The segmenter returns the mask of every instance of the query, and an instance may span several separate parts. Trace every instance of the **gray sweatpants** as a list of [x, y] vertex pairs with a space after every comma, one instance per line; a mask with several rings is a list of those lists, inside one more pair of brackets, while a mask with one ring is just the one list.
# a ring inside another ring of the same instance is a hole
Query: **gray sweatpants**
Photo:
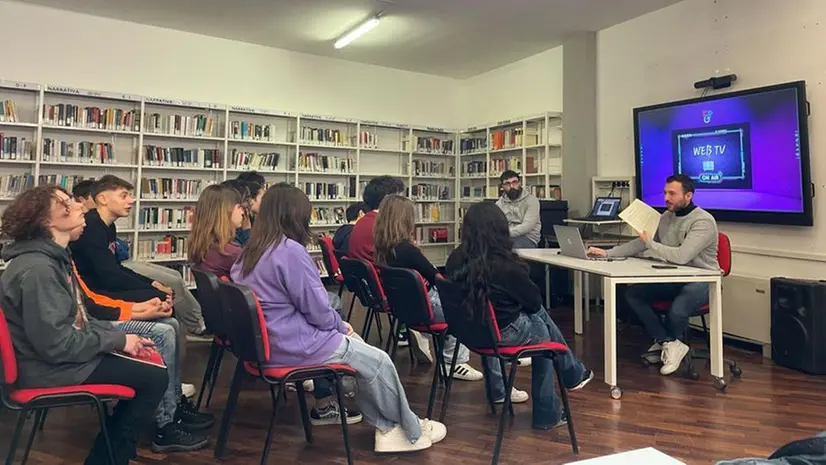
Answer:
[[204, 328], [202, 311], [199, 303], [187, 288], [180, 273], [175, 270], [161, 265], [132, 260], [122, 261], [122, 265], [137, 273], [159, 282], [171, 288], [174, 294], [174, 315], [189, 333], [201, 332]]

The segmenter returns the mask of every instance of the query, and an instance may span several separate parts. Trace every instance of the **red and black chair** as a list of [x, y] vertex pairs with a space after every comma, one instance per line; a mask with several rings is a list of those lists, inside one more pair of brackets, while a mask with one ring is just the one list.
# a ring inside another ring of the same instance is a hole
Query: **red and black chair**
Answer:
[[436, 360], [428, 405], [427, 418], [432, 418], [432, 413], [435, 402], [436, 392], [439, 381], [446, 381], [447, 377], [446, 368], [442, 354], [444, 345], [444, 340], [448, 327], [447, 323], [434, 321], [434, 315], [427, 288], [426, 282], [417, 271], [403, 268], [383, 267], [377, 267], [381, 283], [391, 309], [391, 337], [389, 342], [392, 346], [391, 357], [395, 355], [397, 342], [396, 334], [399, 324], [404, 324], [409, 328], [424, 334], [430, 334], [433, 340]]
[[[684, 374], [691, 379], [698, 380], [699, 375], [694, 366], [694, 359], [710, 360], [710, 333], [707, 325], [706, 316], [710, 310], [710, 306], [706, 304], [698, 308], [694, 316], [700, 316], [706, 345], [706, 349], [690, 349], [685, 359]], [[718, 235], [718, 247], [717, 258], [723, 277], [728, 276], [732, 268], [732, 255], [730, 238], [721, 231]], [[651, 303], [652, 308], [664, 317], [671, 308], [672, 301], [656, 301]], [[660, 355], [660, 351], [652, 351], [642, 354], [642, 361], [645, 366], [649, 365]], [[728, 365], [732, 375], [739, 377], [743, 372], [734, 360], [724, 359], [724, 363]], [[683, 339], [687, 345], [691, 347], [690, 340], [691, 330], [688, 329]], [[719, 389], [725, 389], [725, 382], [717, 381]]]
[[[335, 381], [338, 400], [343, 412], [343, 403], [340, 380], [343, 375], [355, 376], [356, 372], [350, 366], [342, 364], [328, 364], [307, 366], [267, 367], [271, 354], [268, 331], [261, 306], [250, 288], [229, 282], [220, 282], [219, 287], [232, 321], [230, 328], [230, 337], [233, 342], [233, 352], [238, 359], [215, 448], [215, 457], [220, 458], [224, 455], [231, 422], [244, 378], [250, 375], [268, 383], [273, 405], [266, 441], [261, 459], [261, 465], [266, 464], [271, 445], [275, 419], [279, 404], [286, 391], [287, 383], [294, 383], [297, 394], [306, 440], [312, 444], [312, 433], [303, 385], [303, 381], [318, 378], [328, 378]], [[342, 429], [348, 465], [352, 463], [346, 415], [341, 414]]]
[[207, 387], [209, 387], [209, 392], [205, 406], [209, 407], [222, 360], [226, 350], [231, 350], [229, 336], [229, 324], [219, 290], [219, 278], [213, 273], [201, 270], [193, 266], [192, 271], [197, 286], [197, 299], [200, 303], [205, 325], [208, 331], [214, 335], [210, 348], [210, 355], [206, 367], [196, 405], [199, 409]]
[[355, 289], [355, 293], [366, 310], [364, 326], [361, 333], [362, 338], [367, 342], [374, 319], [379, 333], [379, 342], [383, 342], [380, 314], [389, 314], [390, 308], [376, 270], [373, 264], [364, 260], [344, 256], [339, 263], [346, 280], [351, 282]]
[[[496, 439], [493, 452], [492, 465], [498, 463], [503, 438], [506, 410], [514, 415], [511, 399], [511, 393], [520, 357], [541, 357], [550, 358], [553, 362], [567, 423], [573, 452], [578, 454], [579, 451], [566, 387], [561, 377], [557, 356], [567, 354], [570, 350], [565, 344], [550, 342], [520, 346], [503, 345], [493, 307], [489, 302], [486, 309], [478, 309], [479, 313], [477, 317], [468, 314], [463, 305], [468, 297], [462, 287], [439, 276], [436, 283], [450, 334], [457, 338], [457, 342], [465, 345], [469, 350], [482, 356], [485, 375], [488, 379], [489, 374], [484, 362], [486, 358], [491, 357], [498, 359], [502, 373], [505, 392], [504, 406], [500, 415]], [[452, 385], [452, 379], [448, 378], [440, 417], [440, 421], [444, 421]], [[488, 381], [485, 386], [490, 407], [495, 414], [495, 408], [489, 390]], [[451, 374], [455, 369], [458, 352], [455, 350], [450, 370]], [[505, 363], [510, 363], [511, 369], [508, 375], [505, 367]]]
[[2, 365], [0, 384], [0, 401], [3, 407], [18, 412], [17, 422], [13, 433], [5, 463], [11, 465], [14, 460], [17, 446], [24, 424], [29, 413], [34, 412], [34, 421], [27, 442], [22, 463], [26, 464], [38, 428], [45, 420], [45, 413], [47, 409], [85, 405], [92, 405], [97, 411], [110, 463], [115, 464], [111, 442], [106, 427], [107, 411], [105, 402], [134, 399], [135, 391], [130, 387], [120, 385], [100, 384], [79, 385], [43, 388], [14, 389], [18, 374], [15, 354], [7, 323], [2, 310], [0, 310], [0, 361]]
[[339, 267], [338, 260], [334, 253], [334, 249], [332, 239], [330, 236], [318, 236], [317, 240], [322, 252], [322, 258], [329, 277], [339, 283], [338, 295], [340, 299], [345, 288], [343, 276]]
[[350, 321], [354, 307], [355, 300], [358, 298], [359, 287], [360, 285], [357, 279], [346, 274], [346, 273], [341, 267], [342, 262], [346, 256], [346, 253], [337, 249], [333, 249], [333, 255], [336, 259], [336, 264], [338, 268], [339, 274], [341, 276], [343, 285], [351, 294], [350, 306], [347, 314], [346, 321]]

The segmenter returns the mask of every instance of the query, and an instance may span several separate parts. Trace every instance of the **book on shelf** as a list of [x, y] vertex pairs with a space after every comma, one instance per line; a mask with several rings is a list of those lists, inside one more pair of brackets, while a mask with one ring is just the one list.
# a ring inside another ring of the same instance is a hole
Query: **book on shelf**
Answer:
[[43, 142], [42, 161], [49, 162], [87, 163], [92, 164], [117, 164], [114, 144], [103, 142], [84, 141], [76, 142], [66, 141], [49, 138], [44, 138]]
[[163, 259], [181, 259], [186, 260], [187, 256], [188, 238], [183, 236], [167, 235], [160, 239], [147, 239], [139, 240], [136, 255], [140, 259], [146, 260]]
[[454, 141], [451, 139], [443, 139], [438, 137], [426, 136], [416, 136], [416, 152], [440, 154], [449, 155], [454, 153], [454, 146], [453, 148]]
[[461, 154], [484, 153], [487, 149], [487, 139], [484, 137], [467, 137], [461, 139], [460, 146]]
[[346, 223], [345, 209], [342, 207], [328, 208], [330, 207], [314, 207], [311, 211], [311, 220], [310, 218], [311, 225], [341, 225]]
[[537, 145], [538, 141], [538, 130], [534, 127], [528, 127], [527, 132], [521, 127], [490, 131], [490, 145], [492, 150], [498, 150], [523, 147], [528, 146]]
[[0, 122], [4, 122], [13, 123], [19, 122], [17, 113], [14, 101], [10, 99], [5, 99], [7, 100], [0, 101]]
[[346, 137], [340, 129], [320, 128], [306, 126], [302, 126], [300, 139], [302, 143], [342, 146], [350, 144], [352, 142], [346, 140]]
[[410, 185], [409, 192], [409, 197], [418, 200], [448, 200], [451, 198], [450, 193], [450, 188], [445, 185], [422, 183]]
[[95, 106], [82, 107], [74, 104], [62, 103], [54, 105], [43, 105], [43, 123], [47, 125], [91, 129], [98, 129], [136, 132], [140, 130], [140, 118], [137, 110], [126, 110], [118, 108], [103, 108]]
[[276, 142], [276, 126], [272, 124], [258, 124], [248, 121], [239, 120], [230, 122], [230, 138], [237, 140], [247, 140], [271, 142]]
[[49, 175], [40, 174], [38, 177], [38, 185], [55, 185], [62, 188], [68, 192], [72, 192], [73, 187], [80, 182], [87, 179], [97, 179], [93, 176], [73, 175], [69, 175], [47, 174]]
[[522, 161], [521, 156], [510, 156], [512, 157], [496, 158], [491, 158], [489, 166], [489, 174], [492, 176], [498, 176], [506, 170], [510, 170], [518, 172], [522, 172]]
[[556, 185], [552, 185], [547, 188], [542, 184], [538, 184], [530, 186], [531, 193], [535, 195], [538, 199], [555, 200], [562, 200], [562, 193], [561, 186]]
[[111, 355], [158, 367], [166, 369], [167, 367], [158, 351], [152, 347], [147, 347], [142, 350], [136, 355], [133, 356], [122, 351], [115, 351], [111, 352]]
[[462, 188], [462, 198], [467, 199], [480, 199], [484, 198], [485, 190], [485, 186], [477, 186], [464, 185]]
[[164, 116], [159, 113], [153, 113], [148, 115], [146, 133], [156, 134], [175, 135], [197, 137], [213, 137], [215, 130], [215, 121], [211, 111], [207, 114], [199, 114], [192, 116], [186, 115], [172, 114]]
[[420, 244], [443, 243], [449, 242], [449, 235], [448, 228], [444, 227], [426, 227], [416, 226], [415, 233], [416, 241]]
[[349, 182], [331, 183], [317, 183], [307, 182], [303, 183], [305, 193], [311, 200], [323, 200], [327, 199], [332, 200], [338, 199], [347, 200], [355, 198], [355, 192], [353, 188], [355, 181], [352, 177]]
[[24, 137], [10, 136], [0, 132], [0, 159], [5, 160], [33, 160], [33, 145], [30, 139]]
[[323, 258], [319, 257], [318, 257], [314, 259], [314, 262], [318, 271], [320, 277], [326, 277], [330, 274], [327, 271]]
[[180, 273], [187, 287], [194, 287], [195, 285], [194, 275], [192, 274], [192, 270], [190, 265], [186, 263], [170, 263], [165, 266], [176, 271]]
[[298, 171], [311, 172], [337, 173], [348, 174], [355, 173], [355, 160], [348, 157], [331, 156], [315, 153], [301, 152], [298, 157]]
[[197, 200], [204, 186], [214, 183], [212, 181], [197, 179], [163, 178], [154, 178], [142, 177], [141, 182], [141, 198], [148, 200], [166, 199]]
[[379, 144], [379, 135], [375, 133], [368, 131], [360, 131], [358, 138], [358, 146], [365, 148], [378, 148]]
[[138, 223], [140, 230], [184, 229], [191, 229], [194, 217], [195, 209], [193, 205], [180, 208], [148, 207], [142, 207], [139, 212]]
[[182, 147], [161, 147], [147, 144], [144, 148], [144, 163], [149, 166], [170, 167], [188, 167], [211, 168], [220, 168], [222, 157], [221, 151], [217, 149], [186, 149]]
[[436, 203], [432, 204], [424, 203], [415, 204], [415, 218], [417, 222], [437, 222], [442, 221], [443, 216], [442, 208], [443, 204]]
[[34, 182], [35, 180], [33, 174], [28, 174], [16, 175], [4, 175], [0, 176], [0, 197], [8, 198], [17, 196], [19, 194], [29, 188], [34, 187]]
[[231, 153], [229, 162], [232, 169], [243, 169], [267, 171], [272, 171], [285, 170], [290, 169], [280, 166], [281, 154], [277, 152], [271, 152], [259, 153], [233, 149]]
[[462, 163], [462, 177], [485, 177], [487, 173], [487, 167], [488, 165], [486, 160], [481, 160], [477, 161], [467, 161]]
[[426, 161], [424, 160], [412, 159], [413, 169], [413, 175], [418, 176], [452, 176], [455, 174], [454, 167], [444, 162]]

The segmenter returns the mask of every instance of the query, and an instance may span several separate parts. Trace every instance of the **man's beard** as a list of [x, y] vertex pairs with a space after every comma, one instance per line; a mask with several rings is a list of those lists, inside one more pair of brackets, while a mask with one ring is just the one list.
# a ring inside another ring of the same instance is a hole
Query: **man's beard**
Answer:
[[522, 190], [521, 188], [519, 189], [511, 189], [507, 191], [506, 192], [506, 196], [507, 195], [509, 199], [514, 200], [518, 199], [521, 195], [522, 194]]

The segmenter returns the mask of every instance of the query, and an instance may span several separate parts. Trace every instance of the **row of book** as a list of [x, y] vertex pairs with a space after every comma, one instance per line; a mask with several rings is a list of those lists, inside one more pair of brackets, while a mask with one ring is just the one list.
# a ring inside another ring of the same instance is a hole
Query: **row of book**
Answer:
[[137, 110], [125, 110], [118, 108], [103, 108], [95, 106], [80, 107], [79, 105], [64, 103], [53, 105], [43, 105], [43, 114], [44, 124], [66, 127], [93, 129], [99, 129], [136, 132], [140, 130], [140, 118]]
[[135, 251], [136, 257], [140, 260], [179, 259], [185, 260], [187, 256], [188, 238], [184, 236], [167, 235], [159, 239], [147, 239], [139, 240]]
[[451, 165], [444, 162], [437, 162], [413, 159], [412, 163], [413, 169], [413, 174], [416, 176], [454, 176], [454, 167]]
[[461, 176], [466, 177], [485, 177], [487, 174], [487, 167], [488, 165], [486, 160], [480, 160], [478, 161], [467, 161], [462, 163], [461, 172]]
[[211, 113], [207, 114], [197, 114], [193, 116], [176, 114], [164, 115], [157, 113], [148, 114], [146, 131], [149, 133], [158, 134], [175, 135], [197, 137], [214, 137], [216, 126], [215, 121]]
[[214, 182], [198, 179], [164, 178], [151, 178], [143, 177], [141, 180], [141, 198], [149, 200], [164, 199], [197, 200], [203, 188]]
[[410, 186], [409, 191], [409, 197], [418, 200], [447, 200], [451, 199], [449, 186], [425, 183], [418, 183]]
[[305, 126], [300, 128], [300, 140], [305, 143], [331, 145], [336, 146], [345, 146], [350, 145], [348, 138], [340, 129], [318, 128]]
[[320, 207], [316, 208], [312, 208], [311, 215], [311, 225], [338, 225], [346, 223], [345, 209], [342, 207], [329, 208], [325, 207]]
[[511, 170], [521, 174], [522, 170], [522, 156], [510, 156], [512, 157], [500, 158], [490, 158], [489, 173], [492, 176], [498, 176], [503, 172], [507, 170]]
[[176, 167], [191, 167], [214, 168], [220, 168], [222, 164], [222, 155], [220, 150], [216, 149], [186, 149], [182, 147], [161, 147], [147, 144], [144, 148], [144, 158], [146, 165], [153, 166]]
[[33, 147], [31, 141], [24, 137], [10, 136], [0, 132], [0, 159], [5, 160], [33, 160]]
[[28, 174], [16, 175], [12, 175], [12, 174], [0, 176], [0, 197], [7, 198], [15, 197], [16, 196], [25, 190], [34, 186], [34, 175]]
[[326, 155], [315, 153], [309, 153], [301, 152], [298, 157], [298, 169], [301, 171], [338, 173], [347, 174], [354, 173], [355, 169], [355, 160], [348, 157], [342, 157]]
[[492, 150], [498, 150], [523, 147], [535, 145], [538, 143], [538, 132], [536, 128], [528, 126], [527, 130], [521, 127], [490, 131], [490, 146]]
[[43, 145], [42, 160], [49, 162], [64, 162], [79, 163], [102, 164], [112, 164], [116, 163], [116, 157], [114, 145], [110, 143], [85, 141], [74, 142], [47, 138], [43, 138]]
[[233, 149], [230, 158], [229, 162], [231, 169], [244, 169], [268, 171], [278, 171], [280, 168], [281, 154], [277, 152], [267, 152], [261, 153], [251, 152]]
[[415, 206], [415, 218], [417, 222], [437, 222], [442, 221], [445, 216], [443, 213], [443, 204], [436, 203], [432, 204], [424, 203], [417, 203]]
[[10, 99], [6, 99], [1, 101], [0, 102], [0, 122], [7, 122], [12, 123], [19, 122], [17, 113], [14, 101]]
[[465, 138], [462, 138], [460, 142], [460, 154], [466, 154], [484, 152], [487, 150], [487, 139], [484, 137], [469, 137]]
[[416, 139], [416, 152], [440, 154], [449, 155], [454, 153], [454, 140], [450, 139], [441, 139], [437, 137], [417, 136]]
[[353, 178], [349, 182], [331, 183], [303, 183], [305, 193], [310, 199], [323, 200], [327, 199], [334, 200], [338, 199], [345, 200], [355, 198], [356, 194], [353, 188], [355, 184]]
[[68, 175], [52, 174], [46, 175], [42, 174], [38, 176], [38, 185], [56, 185], [62, 188], [68, 192], [72, 192], [75, 185], [87, 179], [91, 179], [94, 180], [95, 178], [90, 176], [76, 175]]
[[176, 208], [152, 207], [141, 207], [138, 219], [138, 229], [143, 230], [183, 229], [191, 229], [194, 220], [195, 206], [186, 206], [188, 207]]
[[230, 135], [231, 139], [276, 142], [276, 126], [272, 124], [256, 124], [252, 122], [244, 121], [232, 121], [230, 124]]

